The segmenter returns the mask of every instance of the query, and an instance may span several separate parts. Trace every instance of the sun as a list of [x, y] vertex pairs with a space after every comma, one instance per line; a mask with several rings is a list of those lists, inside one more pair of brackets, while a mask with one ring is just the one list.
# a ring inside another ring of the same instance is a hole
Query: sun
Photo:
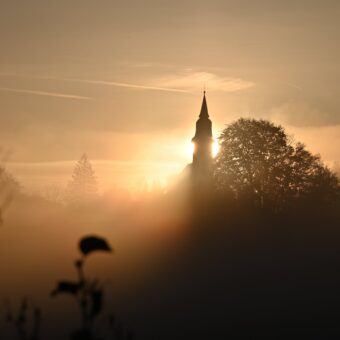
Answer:
[[191, 156], [192, 156], [195, 151], [195, 145], [192, 141], [189, 145], [189, 152]]
[[[218, 143], [218, 141], [214, 140], [211, 146], [211, 154], [214, 159], [217, 155], [219, 151], [220, 147]], [[195, 149], [195, 144], [192, 142], [187, 144], [187, 152], [186, 152], [188, 156], [189, 157], [191, 158], [194, 153]]]
[[213, 144], [212, 145], [212, 156], [214, 159], [217, 155], [219, 151], [220, 145], [219, 147], [218, 141], [214, 140]]
[[186, 150], [187, 155], [188, 159], [191, 159], [194, 153], [195, 149], [195, 145], [192, 141], [191, 143], [187, 143]]

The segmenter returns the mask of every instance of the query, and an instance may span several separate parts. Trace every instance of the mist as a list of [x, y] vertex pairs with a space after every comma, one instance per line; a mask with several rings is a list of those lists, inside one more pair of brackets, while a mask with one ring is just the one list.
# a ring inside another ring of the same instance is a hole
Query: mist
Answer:
[[[88, 260], [86, 270], [91, 278], [98, 278], [102, 283], [105, 293], [105, 313], [108, 315], [99, 322], [105, 332], [107, 318], [110, 313], [115, 313], [124, 321], [125, 315], [130, 312], [125, 302], [139, 291], [145, 282], [158, 272], [159, 265], [184, 234], [183, 227], [188, 219], [187, 198], [184, 193], [171, 198], [166, 193], [166, 188], [159, 185], [149, 185], [145, 184], [135, 190], [119, 188], [96, 194], [88, 201], [71, 202], [67, 197], [67, 184], [59, 189], [56, 185], [49, 190], [31, 192], [22, 187], [12, 196], [2, 215], [1, 237], [2, 241], [0, 266], [4, 274], [0, 285], [1, 297], [10, 307], [12, 313], [19, 309], [22, 299], [26, 298], [31, 309], [38, 307], [42, 309], [43, 320], [41, 333], [43, 338], [54, 339], [67, 338], [79, 320], [77, 305], [67, 297], [51, 299], [51, 293], [59, 279], [75, 278], [74, 262], [79, 256], [78, 243], [82, 236], [89, 235], [100, 235], [106, 238], [115, 250], [113, 254], [99, 254]], [[1, 321], [4, 338], [15, 338], [15, 329], [6, 323], [3, 317]], [[33, 322], [30, 315], [28, 323]]]

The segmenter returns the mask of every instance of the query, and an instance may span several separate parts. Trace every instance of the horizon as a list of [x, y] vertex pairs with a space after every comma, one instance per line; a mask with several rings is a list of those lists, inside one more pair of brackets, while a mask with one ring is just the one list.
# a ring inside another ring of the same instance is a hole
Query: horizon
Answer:
[[[237, 5], [230, 1], [197, 1], [189, 0], [183, 3], [166, 4], [155, 1], [134, 2], [130, 4], [103, 1], [94, 7], [91, 1], [83, 1], [80, 6], [64, 1], [48, 5], [41, 1], [18, 6], [15, 2], [4, 2], [0, 16], [2, 29], [0, 37], [3, 43], [0, 59], [0, 86], [2, 149], [11, 151], [10, 161], [28, 164], [52, 162], [76, 161], [85, 151], [93, 161], [162, 163], [169, 168], [162, 175], [158, 172], [152, 176], [163, 181], [170, 173], [170, 169], [180, 169], [192, 161], [188, 150], [201, 103], [203, 89], [206, 88], [209, 110], [213, 124], [213, 132], [215, 139], [226, 125], [241, 117], [262, 118], [284, 126], [288, 134], [306, 145], [311, 152], [318, 153], [327, 164], [339, 163], [340, 159], [340, 100], [338, 95], [339, 69], [338, 21], [336, 14], [340, 7], [338, 1], [312, 2], [305, 0], [274, 5], [268, 0], [245, 1]], [[34, 190], [33, 179], [22, 178], [21, 173], [14, 170], [14, 174], [27, 187]], [[102, 183], [131, 182], [131, 178], [104, 178]], [[136, 166], [134, 177], [144, 177], [143, 173]], [[33, 23], [43, 18], [41, 26]], [[109, 184], [103, 184], [103, 190], [108, 189]]]
[[[172, 147], [168, 149], [173, 155], [174, 161], [167, 161], [162, 157], [155, 157], [146, 160], [142, 156], [133, 160], [123, 159], [95, 159], [89, 158], [95, 172], [99, 187], [100, 193], [110, 192], [111, 190], [124, 189], [132, 193], [142, 190], [149, 190], [155, 184], [160, 185], [164, 188], [170, 184], [173, 178], [179, 175], [187, 165], [191, 163], [193, 154], [189, 133], [187, 140], [182, 139], [171, 143]], [[28, 193], [43, 194], [45, 191], [54, 187], [59, 187], [61, 191], [65, 190], [70, 179], [75, 165], [82, 153], [77, 158], [65, 160], [25, 161], [7, 161], [5, 167], [23, 187], [24, 191]], [[333, 141], [338, 136], [337, 132], [337, 128], [315, 128], [309, 127], [309, 129], [286, 126], [271, 120], [275, 124], [281, 125], [286, 131], [289, 137], [295, 142], [300, 142], [306, 145], [307, 149], [313, 153], [320, 155], [323, 163], [334, 171], [338, 172], [339, 162], [340, 158], [337, 158], [337, 153], [330, 149], [327, 139]], [[219, 135], [214, 127], [214, 121], [212, 116], [213, 132], [215, 144]], [[167, 145], [166, 138], [163, 137], [164, 145]], [[194, 120], [192, 126], [194, 132]], [[179, 144], [183, 140], [183, 145]], [[320, 144], [320, 140], [325, 143]], [[85, 149], [84, 152], [89, 156]], [[337, 144], [333, 142], [332, 145]]]

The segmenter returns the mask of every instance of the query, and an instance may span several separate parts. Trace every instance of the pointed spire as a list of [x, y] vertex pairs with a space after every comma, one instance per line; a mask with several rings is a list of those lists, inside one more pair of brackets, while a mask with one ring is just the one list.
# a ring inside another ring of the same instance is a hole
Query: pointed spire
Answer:
[[202, 118], [209, 118], [208, 110], [207, 105], [206, 98], [205, 93], [206, 95], [206, 91], [204, 89], [204, 93], [202, 105], [199, 117]]

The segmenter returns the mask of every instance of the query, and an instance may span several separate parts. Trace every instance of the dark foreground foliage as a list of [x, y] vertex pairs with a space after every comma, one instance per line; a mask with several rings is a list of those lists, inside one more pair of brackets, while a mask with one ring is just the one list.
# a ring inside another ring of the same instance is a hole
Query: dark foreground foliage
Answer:
[[[75, 266], [78, 276], [78, 281], [69, 281], [63, 280], [58, 282], [56, 288], [51, 292], [52, 298], [60, 294], [67, 294], [72, 295], [79, 306], [81, 317], [81, 327], [73, 332], [70, 337], [73, 340], [97, 340], [102, 339], [97, 336], [94, 330], [94, 324], [96, 319], [102, 311], [104, 300], [104, 293], [100, 282], [96, 279], [89, 279], [85, 274], [84, 268], [86, 257], [97, 251], [112, 252], [112, 248], [104, 238], [91, 235], [82, 238], [79, 243], [79, 248], [83, 257], [75, 261]], [[111, 338], [119, 340], [132, 339], [131, 331], [125, 331], [121, 324], [117, 324], [113, 315], [108, 316], [108, 325], [112, 333], [112, 337]]]

